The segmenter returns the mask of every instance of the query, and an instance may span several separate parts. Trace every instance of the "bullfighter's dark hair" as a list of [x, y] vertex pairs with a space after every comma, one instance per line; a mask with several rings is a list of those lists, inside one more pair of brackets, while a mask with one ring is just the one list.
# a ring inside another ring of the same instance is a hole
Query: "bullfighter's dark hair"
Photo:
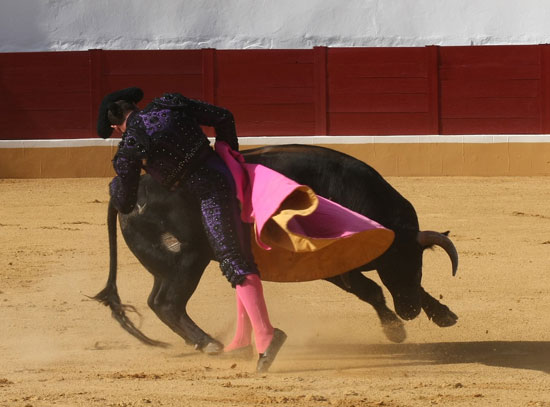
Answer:
[[137, 110], [136, 104], [143, 99], [143, 91], [137, 87], [131, 87], [110, 93], [104, 97], [99, 107], [99, 111], [97, 125], [97, 132], [99, 136], [105, 139], [110, 137], [113, 130], [111, 125], [123, 124], [125, 114], [129, 111], [133, 110]]
[[107, 116], [108, 120], [111, 125], [119, 125], [123, 123], [125, 119], [128, 112], [135, 111], [139, 109], [135, 103], [124, 100], [120, 100], [110, 104], [107, 109]]

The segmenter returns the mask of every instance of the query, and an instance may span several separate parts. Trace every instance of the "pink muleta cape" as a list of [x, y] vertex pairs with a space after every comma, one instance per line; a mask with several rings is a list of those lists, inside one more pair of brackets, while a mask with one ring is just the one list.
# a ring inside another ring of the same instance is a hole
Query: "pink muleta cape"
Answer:
[[262, 165], [245, 163], [241, 154], [232, 150], [225, 142], [216, 142], [215, 149], [225, 162], [234, 177], [237, 189], [237, 196], [242, 206], [241, 216], [243, 221], [252, 224], [253, 230], [252, 249], [262, 280], [283, 282], [316, 280], [342, 274], [371, 261], [386, 251], [394, 240], [394, 233], [376, 222], [314, 193], [312, 189], [304, 185], [300, 185], [281, 174]]

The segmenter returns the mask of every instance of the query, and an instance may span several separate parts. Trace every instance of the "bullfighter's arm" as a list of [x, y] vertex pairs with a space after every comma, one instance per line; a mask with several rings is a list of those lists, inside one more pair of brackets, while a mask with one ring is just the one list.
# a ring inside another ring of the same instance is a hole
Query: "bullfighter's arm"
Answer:
[[197, 120], [198, 124], [208, 126], [214, 127], [216, 134], [216, 141], [223, 141], [229, 144], [229, 145], [233, 150], [238, 151], [239, 147], [233, 114], [227, 109], [204, 102], [192, 99], [187, 99], [186, 108], [187, 112]]
[[115, 176], [109, 185], [109, 192], [114, 205], [120, 213], [129, 213], [134, 209], [137, 199], [137, 195], [142, 165], [142, 160], [145, 159], [145, 151], [142, 145], [138, 144], [133, 136], [127, 136], [121, 141], [117, 152], [113, 160], [113, 166], [117, 176]]

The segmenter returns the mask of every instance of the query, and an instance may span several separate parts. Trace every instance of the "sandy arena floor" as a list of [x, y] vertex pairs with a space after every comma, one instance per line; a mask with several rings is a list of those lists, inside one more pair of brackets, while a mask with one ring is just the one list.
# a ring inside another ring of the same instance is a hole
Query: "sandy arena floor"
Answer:
[[[127, 334], [113, 320], [108, 309], [87, 298], [103, 288], [109, 267], [106, 225], [107, 179], [0, 180], [0, 406], [184, 406], [205, 407], [234, 406], [461, 406], [550, 406], [550, 180], [546, 178], [389, 178], [390, 182], [416, 206], [422, 229], [449, 230], [460, 254], [459, 274], [453, 278], [448, 257], [440, 248], [424, 254], [424, 287], [461, 317], [455, 327], [439, 328], [423, 315], [406, 323], [408, 338], [402, 345], [387, 342], [372, 308], [326, 282], [265, 284], [266, 297], [274, 324], [288, 332], [289, 338], [268, 375], [254, 374], [255, 361], [235, 361], [206, 356], [193, 350], [156, 318], [145, 303], [153, 280], [120, 241], [119, 291], [123, 301], [136, 306], [143, 316], [142, 329], [153, 338], [169, 342], [174, 346], [164, 349], [146, 347]], [[210, 266], [189, 306], [191, 316], [205, 330], [225, 342], [232, 336], [234, 312], [233, 291], [214, 263]]]

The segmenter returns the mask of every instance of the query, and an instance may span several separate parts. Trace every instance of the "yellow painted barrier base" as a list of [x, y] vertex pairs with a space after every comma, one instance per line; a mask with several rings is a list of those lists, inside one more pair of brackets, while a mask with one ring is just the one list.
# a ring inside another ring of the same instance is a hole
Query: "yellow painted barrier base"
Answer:
[[[550, 175], [550, 142], [488, 143], [385, 143], [378, 143], [338, 144], [330, 144], [316, 143], [351, 155], [369, 164], [384, 176], [543, 176]], [[116, 150], [116, 143], [111, 145], [78, 147], [16, 147], [0, 148], [0, 178], [54, 178], [105, 177], [113, 175], [111, 160]], [[259, 146], [260, 145], [241, 145], [242, 150]]]

